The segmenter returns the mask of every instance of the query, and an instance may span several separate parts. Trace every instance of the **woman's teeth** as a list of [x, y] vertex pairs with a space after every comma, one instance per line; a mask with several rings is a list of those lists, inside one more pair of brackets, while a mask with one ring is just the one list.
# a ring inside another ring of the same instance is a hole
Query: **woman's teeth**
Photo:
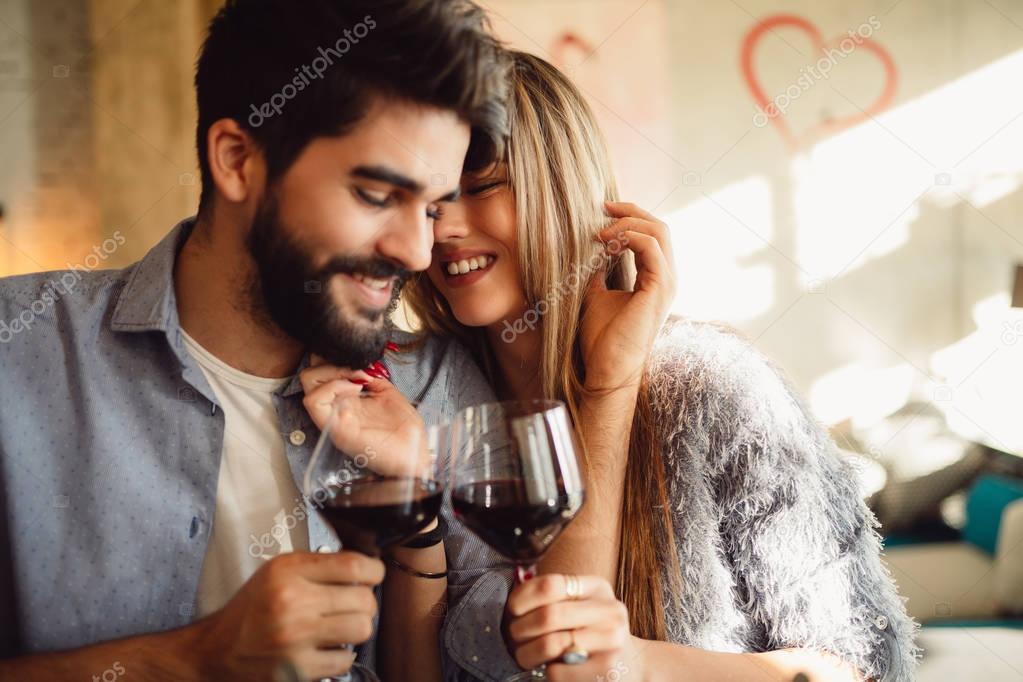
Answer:
[[466, 259], [450, 262], [447, 266], [447, 271], [449, 275], [458, 275], [485, 268], [495, 260], [493, 256], [484, 255]]
[[373, 278], [360, 274], [354, 274], [353, 278], [361, 282], [372, 289], [381, 290], [385, 289], [390, 285], [391, 281], [389, 278], [381, 279]]

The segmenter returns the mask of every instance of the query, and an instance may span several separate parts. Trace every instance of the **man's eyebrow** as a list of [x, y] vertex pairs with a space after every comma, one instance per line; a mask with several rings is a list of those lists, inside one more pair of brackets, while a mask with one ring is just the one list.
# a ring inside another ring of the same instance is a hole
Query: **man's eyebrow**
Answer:
[[398, 187], [414, 194], [419, 194], [423, 192], [424, 188], [422, 184], [398, 172], [383, 166], [358, 166], [351, 171], [351, 175], [377, 181], [383, 182]]

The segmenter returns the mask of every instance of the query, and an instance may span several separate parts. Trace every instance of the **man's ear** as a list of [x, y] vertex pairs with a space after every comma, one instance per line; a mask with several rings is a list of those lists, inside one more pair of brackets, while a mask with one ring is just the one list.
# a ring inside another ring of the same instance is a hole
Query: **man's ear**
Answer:
[[207, 133], [207, 153], [211, 174], [219, 194], [229, 202], [242, 204], [256, 197], [264, 185], [266, 176], [265, 159], [252, 137], [234, 120], [224, 118], [212, 124]]

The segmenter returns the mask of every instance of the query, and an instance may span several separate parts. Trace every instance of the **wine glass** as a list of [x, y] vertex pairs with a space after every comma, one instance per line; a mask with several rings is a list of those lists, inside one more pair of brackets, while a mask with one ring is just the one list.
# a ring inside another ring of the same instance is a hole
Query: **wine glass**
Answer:
[[[450, 476], [452, 506], [458, 519], [490, 546], [515, 565], [517, 582], [521, 583], [536, 575], [536, 564], [583, 506], [585, 492], [577, 452], [576, 438], [565, 405], [558, 401], [535, 400], [492, 403], [466, 408], [456, 416], [451, 426], [452, 469]], [[515, 675], [510, 680], [544, 678], [543, 668]]]
[[[363, 396], [339, 398], [334, 401], [330, 416], [324, 425], [304, 476], [303, 491], [324, 520], [336, 532], [343, 550], [353, 550], [377, 558], [387, 549], [410, 539], [430, 525], [438, 516], [444, 492], [441, 473], [446, 464], [442, 460], [436, 411], [416, 404], [417, 416], [410, 416], [409, 420], [419, 420], [418, 424], [403, 423], [393, 432], [371, 437], [374, 442], [365, 443], [355, 452], [342, 450], [336, 443], [345, 441], [340, 429], [346, 411], [354, 407], [350, 401], [370, 399]], [[340, 682], [380, 682], [375, 672], [356, 662], [346, 675], [328, 679]], [[419, 433], [419, 437], [409, 440], [408, 433]]]

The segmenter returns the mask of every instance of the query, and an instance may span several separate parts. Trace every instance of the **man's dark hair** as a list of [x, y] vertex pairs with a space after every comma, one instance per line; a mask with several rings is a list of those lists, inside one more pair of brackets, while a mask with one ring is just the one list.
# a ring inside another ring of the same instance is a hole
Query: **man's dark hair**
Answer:
[[473, 129], [465, 169], [475, 170], [490, 164], [501, 152], [508, 125], [506, 105], [507, 61], [498, 42], [489, 34], [485, 13], [470, 0], [228, 0], [212, 21], [198, 61], [195, 81], [198, 107], [197, 147], [202, 181], [201, 212], [208, 207], [215, 191], [205, 141], [212, 123], [230, 117], [250, 133], [266, 157], [269, 184], [280, 178], [314, 138], [342, 135], [359, 122], [376, 96], [391, 97], [454, 111]]

